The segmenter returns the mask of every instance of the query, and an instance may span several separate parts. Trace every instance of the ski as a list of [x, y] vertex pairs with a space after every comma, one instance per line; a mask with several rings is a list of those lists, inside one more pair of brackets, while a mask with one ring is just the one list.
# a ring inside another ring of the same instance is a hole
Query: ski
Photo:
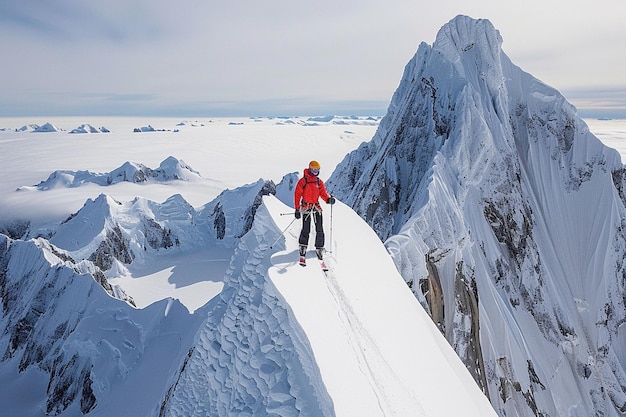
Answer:
[[324, 259], [324, 249], [322, 248], [317, 248], [316, 250], [316, 254], [323, 272], [324, 272], [326, 275], [329, 269]]

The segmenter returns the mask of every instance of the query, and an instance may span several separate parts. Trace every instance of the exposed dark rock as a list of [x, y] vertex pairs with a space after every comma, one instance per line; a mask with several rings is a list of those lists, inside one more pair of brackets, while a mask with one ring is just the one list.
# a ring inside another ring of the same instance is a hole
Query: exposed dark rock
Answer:
[[244, 217], [245, 221], [243, 229], [238, 237], [242, 237], [244, 235], [251, 229], [257, 209], [262, 203], [262, 197], [269, 195], [276, 195], [276, 186], [273, 181], [269, 180], [270, 181], [265, 181], [264, 185], [254, 198], [252, 205], [247, 208]]
[[98, 248], [88, 259], [103, 271], [109, 270], [113, 264], [113, 260], [116, 259], [125, 264], [131, 264], [135, 256], [129, 248], [127, 240], [123, 236], [120, 228], [117, 224], [114, 228], [107, 231], [106, 239], [101, 242]]
[[214, 218], [213, 225], [214, 229], [215, 227], [216, 235], [217, 239], [221, 240], [224, 239], [226, 232], [226, 219], [221, 203], [218, 202], [215, 207], [213, 213]]

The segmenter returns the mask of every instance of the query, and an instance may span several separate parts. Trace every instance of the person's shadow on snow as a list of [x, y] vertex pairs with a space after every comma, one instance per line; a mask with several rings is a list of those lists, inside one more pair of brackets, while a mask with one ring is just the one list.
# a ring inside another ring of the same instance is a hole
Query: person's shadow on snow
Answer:
[[272, 265], [276, 268], [278, 273], [283, 274], [287, 272], [287, 267], [292, 266], [298, 263], [299, 255], [297, 250], [294, 250], [288, 253], [281, 253], [275, 254], [270, 258]]

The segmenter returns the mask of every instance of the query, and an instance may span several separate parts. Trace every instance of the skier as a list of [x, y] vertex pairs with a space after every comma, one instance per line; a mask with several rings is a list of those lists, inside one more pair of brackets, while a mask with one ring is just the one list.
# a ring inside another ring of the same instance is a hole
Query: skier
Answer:
[[313, 217], [316, 231], [315, 242], [316, 254], [319, 260], [323, 260], [325, 237], [323, 229], [322, 214], [322, 209], [319, 203], [319, 198], [331, 205], [335, 203], [335, 198], [329, 195], [326, 190], [324, 183], [319, 177], [320, 163], [314, 160], [309, 163], [309, 167], [304, 170], [304, 175], [298, 182], [295, 188], [294, 196], [295, 208], [295, 215], [296, 219], [303, 218], [301, 232], [299, 238], [299, 245], [300, 265], [305, 265], [305, 257], [309, 238], [311, 223], [311, 217]]

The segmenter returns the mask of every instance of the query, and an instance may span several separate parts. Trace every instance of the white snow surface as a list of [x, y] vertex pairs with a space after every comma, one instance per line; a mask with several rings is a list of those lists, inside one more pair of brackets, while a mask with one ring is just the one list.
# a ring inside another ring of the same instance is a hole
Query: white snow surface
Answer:
[[[294, 179], [288, 174], [276, 197], [264, 196], [251, 231], [240, 241], [218, 245], [202, 221], [216, 206], [211, 201], [192, 207], [178, 191], [189, 194], [186, 182], [170, 182], [166, 186], [171, 196], [161, 203], [136, 195], [153, 195], [152, 185], [125, 184], [17, 191], [23, 178], [34, 174], [24, 172], [23, 164], [30, 155], [29, 164], [71, 165], [72, 154], [64, 153], [65, 136], [85, 159], [79, 161], [85, 166], [118, 160], [117, 149], [90, 155], [91, 138], [77, 142], [70, 133], [52, 132], [58, 143], [47, 148], [46, 139], [29, 147], [29, 138], [13, 131], [0, 132], [0, 140], [22, 164], [7, 161], [3, 169], [9, 184], [4, 186], [3, 196], [36, 201], [54, 192], [59, 214], [77, 191], [91, 197], [69, 219], [47, 212], [47, 206], [30, 207], [35, 216], [29, 233], [53, 235], [50, 239], [6, 241], [10, 289], [7, 302], [23, 306], [1, 319], [0, 349], [11, 353], [0, 365], [1, 384], [12, 387], [0, 394], [0, 407], [10, 415], [43, 416], [45, 411], [74, 416], [89, 399], [78, 381], [68, 382], [66, 392], [84, 396], [85, 401], [73, 400], [64, 409], [47, 390], [50, 367], [58, 350], [80, 359], [65, 366], [74, 376], [89, 373], [96, 403], [87, 415], [240, 415], [433, 416], [457, 414], [483, 416], [495, 414], [463, 365], [399, 276], [381, 241], [357, 215], [341, 203], [325, 207], [328, 259], [332, 272], [326, 278], [311, 251], [306, 269], [296, 263], [296, 237], [299, 227], [293, 220], [291, 201]], [[293, 167], [299, 171], [313, 157], [329, 167], [367, 136], [358, 137], [353, 131], [374, 132], [370, 122], [352, 125], [348, 134], [342, 124], [316, 120], [317, 126], [256, 121], [253, 128], [271, 130], [269, 148], [283, 153], [255, 153], [258, 164], [241, 158], [243, 144], [231, 139], [211, 148], [217, 156], [203, 166], [216, 170], [264, 171], [268, 167], [285, 175]], [[106, 273], [114, 288], [109, 295], [88, 276], [95, 270], [87, 260], [77, 266], [57, 256], [65, 252], [77, 260], [85, 258], [104, 238], [108, 223], [117, 223], [137, 253], [140, 218], [149, 218], [174, 231], [181, 240], [179, 248], [146, 250], [129, 265], [116, 264]], [[30, 322], [21, 312], [29, 311], [32, 299], [37, 299], [46, 313], [36, 317], [27, 347], [14, 348], [8, 333], [12, 321]], [[297, 168], [287, 156], [293, 148], [284, 144], [306, 142], [311, 129], [316, 129], [324, 152], [311, 155], [310, 146], [301, 151]], [[250, 185], [211, 196], [227, 208], [248, 203]], [[161, 142], [159, 155], [177, 154], [171, 138]], [[137, 309], [113, 297], [123, 291], [137, 301]], [[34, 287], [29, 291], [22, 290], [20, 282], [28, 276]], [[75, 270], [83, 271], [79, 282], [93, 282], [88, 288], [76, 284]], [[59, 337], [58, 328], [75, 328], [69, 337]], [[54, 277], [55, 294], [41, 295]], [[123, 194], [134, 193], [133, 199], [117, 198], [120, 185]], [[124, 140], [113, 131], [102, 140]], [[246, 140], [262, 142], [251, 129]], [[5, 220], [15, 209], [5, 202]], [[229, 125], [229, 129], [245, 128], [245, 124]], [[211, 130], [211, 122], [197, 129]], [[219, 271], [223, 284], [211, 271]], [[27, 365], [18, 373], [18, 363]], [[115, 127], [115, 119], [104, 124]], [[452, 392], [456, 401], [447, 401]]]
[[[496, 416], [492, 406], [397, 270], [419, 278], [427, 274], [423, 249], [434, 240], [444, 287], [454, 286], [451, 277], [493, 276], [489, 254], [500, 253], [503, 245], [491, 232], [502, 222], [501, 230], [527, 242], [514, 223], [523, 223], [530, 206], [539, 225], [522, 266], [525, 282], [512, 275], [510, 287], [488, 279], [477, 280], [482, 336], [491, 350], [485, 353], [492, 384], [491, 394], [504, 414], [526, 415], [538, 402], [549, 415], [580, 416], [597, 406], [611, 413], [624, 403], [621, 363], [625, 363], [623, 324], [611, 335], [598, 319], [615, 320], [604, 301], [606, 292], [620, 300], [619, 287], [603, 280], [603, 272], [624, 261], [616, 258], [614, 231], [623, 229], [616, 208], [600, 203], [615, 190], [608, 186], [609, 168], [619, 167], [618, 153], [605, 148], [576, 120], [576, 142], [549, 143], [557, 118], [541, 118], [556, 107], [569, 117], [575, 112], [558, 94], [512, 65], [500, 51], [500, 35], [489, 26], [477, 43], [466, 42], [476, 29], [466, 18], [441, 30], [434, 52], [423, 44], [404, 74], [419, 73], [431, 59], [436, 65], [429, 71], [452, 76], [439, 84], [425, 84], [448, 91], [432, 110], [438, 136], [431, 139], [433, 164], [421, 166], [432, 174], [424, 199], [409, 199], [415, 212], [379, 221], [384, 234], [398, 233], [385, 243], [396, 255], [396, 265], [374, 231], [344, 202], [324, 207], [328, 272], [324, 274], [311, 250], [306, 268], [297, 264], [298, 222], [294, 222], [291, 197], [296, 176], [311, 158], [320, 161], [326, 179], [345, 154], [373, 136], [378, 119], [334, 116], [199, 120], [194, 121], [105, 118], [96, 123], [112, 127], [107, 135], [70, 135], [71, 126], [91, 126], [81, 118], [52, 118], [40, 127], [32, 120], [0, 118], [0, 227], [13, 238], [0, 234], [0, 285], [2, 292], [0, 339], [0, 414], [10, 416], [78, 415], [207, 416]], [[535, 136], [511, 144], [500, 139], [515, 136], [493, 128], [508, 111], [507, 88], [516, 99], [530, 92]], [[121, 172], [126, 178], [161, 161], [164, 172], [191, 171], [194, 181], [173, 181], [166, 173], [159, 182], [139, 185], [136, 181], [100, 182], [98, 172]], [[364, 155], [378, 147], [392, 127], [424, 128], [395, 122], [395, 112], [406, 111], [412, 86], [402, 83], [372, 144], [361, 147]], [[446, 299], [445, 329], [458, 350], [470, 349], [462, 337], [471, 324], [454, 299]], [[624, 154], [626, 139], [626, 121], [589, 121], [592, 133]], [[393, 185], [408, 178], [403, 152], [377, 158]], [[509, 158], [515, 149], [522, 155], [523, 183], [502, 181], [501, 172], [516, 172]], [[480, 192], [509, 209], [508, 216], [486, 219], [477, 207], [489, 207]], [[462, 130], [448, 137], [448, 109], [464, 107]], [[532, 270], [567, 278], [562, 283], [533, 281]], [[519, 311], [515, 290], [520, 286], [533, 311]], [[53, 175], [51, 185], [39, 188], [28, 186]], [[603, 378], [598, 392], [588, 377]], [[565, 185], [569, 194], [560, 199], [557, 185]], [[83, 172], [92, 181], [74, 181]], [[457, 259], [474, 260], [469, 269]], [[546, 348], [545, 333], [555, 342]], [[475, 245], [471, 239], [477, 235], [485, 237]], [[605, 406], [607, 395], [615, 408]], [[481, 86], [474, 92], [466, 83]]]
[[[299, 227], [288, 228], [285, 249], [272, 255], [269, 277], [286, 300], [307, 336], [325, 385], [333, 401], [336, 415], [387, 416], [410, 416], [495, 415], [494, 411], [474, 384], [468, 372], [422, 308], [414, 302], [415, 298], [395, 268], [382, 243], [360, 217], [342, 203], [332, 206], [333, 236], [326, 241], [330, 244], [327, 260], [330, 270], [328, 277], [322, 275], [313, 250], [308, 253], [308, 264], [304, 269], [295, 263], [298, 250], [296, 237]], [[281, 212], [288, 208], [269, 198], [266, 204], [271, 213]], [[325, 209], [325, 230], [331, 230], [329, 209]], [[274, 217], [274, 221], [283, 229], [288, 223], [288, 219]], [[353, 375], [349, 382], [335, 376]], [[456, 401], [447, 401], [452, 392]], [[329, 325], [319, 327], [320, 321]]]
[[[464, 367], [403, 282], [379, 239], [367, 225], [340, 201], [332, 208], [324, 206], [330, 276], [325, 278], [311, 251], [306, 269], [296, 264], [296, 222], [288, 227], [292, 209], [275, 197], [265, 197], [250, 233], [232, 249], [196, 239], [196, 227], [181, 226], [187, 250], [150, 251], [138, 262], [122, 268], [109, 280], [137, 300], [137, 309], [105, 294], [96, 284], [88, 293], [58, 278], [72, 275], [71, 268], [49, 250], [45, 239], [10, 244], [25, 255], [11, 255], [11, 273], [16, 281], [49, 268], [65, 271], [54, 279], [64, 297], [54, 298], [56, 307], [48, 309], [36, 336], [51, 333], [69, 317], [89, 317], [65, 340], [57, 341], [65, 352], [75, 352], [93, 362], [92, 377], [98, 404], [88, 415], [159, 415], [160, 406], [164, 415], [230, 415], [235, 411], [257, 415], [352, 415], [485, 416], [495, 414]], [[163, 223], [168, 215], [182, 224], [181, 213], [201, 212], [226, 184], [234, 190], [229, 199], [236, 203], [247, 192], [236, 188], [259, 176], [279, 180], [286, 173], [299, 170], [311, 159], [319, 159], [326, 176], [345, 153], [373, 134], [375, 127], [355, 123], [347, 134], [343, 125], [332, 123], [308, 126], [306, 122], [266, 119], [236, 120], [244, 125], [229, 125], [232, 119], [194, 124], [191, 131], [161, 132], [130, 143], [124, 127], [140, 123], [112, 118], [101, 122], [113, 129], [97, 141], [59, 131], [37, 135], [11, 130], [0, 131], [2, 188], [2, 219], [29, 217], [44, 230], [54, 230], [57, 245], [80, 248], [103, 228], [92, 222], [114, 218], [126, 218], [129, 231], [141, 212]], [[182, 157], [214, 180], [208, 185], [204, 181], [143, 185], [127, 183], [104, 187], [92, 185], [43, 191], [15, 191], [60, 168], [109, 171], [123, 161], [138, 160], [151, 165], [169, 155]], [[19, 351], [0, 364], [0, 395], [0, 408], [9, 416], [44, 416], [49, 375], [36, 363], [18, 373]], [[618, 143], [626, 138], [623, 121], [595, 121], [600, 137]], [[82, 207], [100, 207], [96, 214], [83, 211], [64, 227], [85, 227], [64, 232], [59, 222]], [[22, 126], [29, 120], [0, 119], [0, 125]], [[78, 415], [78, 406], [75, 401], [59, 415]], [[21, 294], [25, 310], [29, 304], [29, 291]], [[289, 204], [290, 193], [282, 190], [279, 197]], [[0, 338], [0, 349], [6, 349], [9, 340]], [[2, 329], [10, 324], [6, 315], [0, 322]], [[223, 283], [210, 272], [220, 270]], [[64, 126], [64, 119], [54, 120], [55, 125]], [[158, 120], [154, 125], [165, 125], [169, 120]], [[46, 263], [32, 262], [42, 255]], [[250, 403], [259, 406], [252, 414]], [[285, 239], [277, 239], [286, 228]], [[80, 305], [68, 300], [84, 300]]]

